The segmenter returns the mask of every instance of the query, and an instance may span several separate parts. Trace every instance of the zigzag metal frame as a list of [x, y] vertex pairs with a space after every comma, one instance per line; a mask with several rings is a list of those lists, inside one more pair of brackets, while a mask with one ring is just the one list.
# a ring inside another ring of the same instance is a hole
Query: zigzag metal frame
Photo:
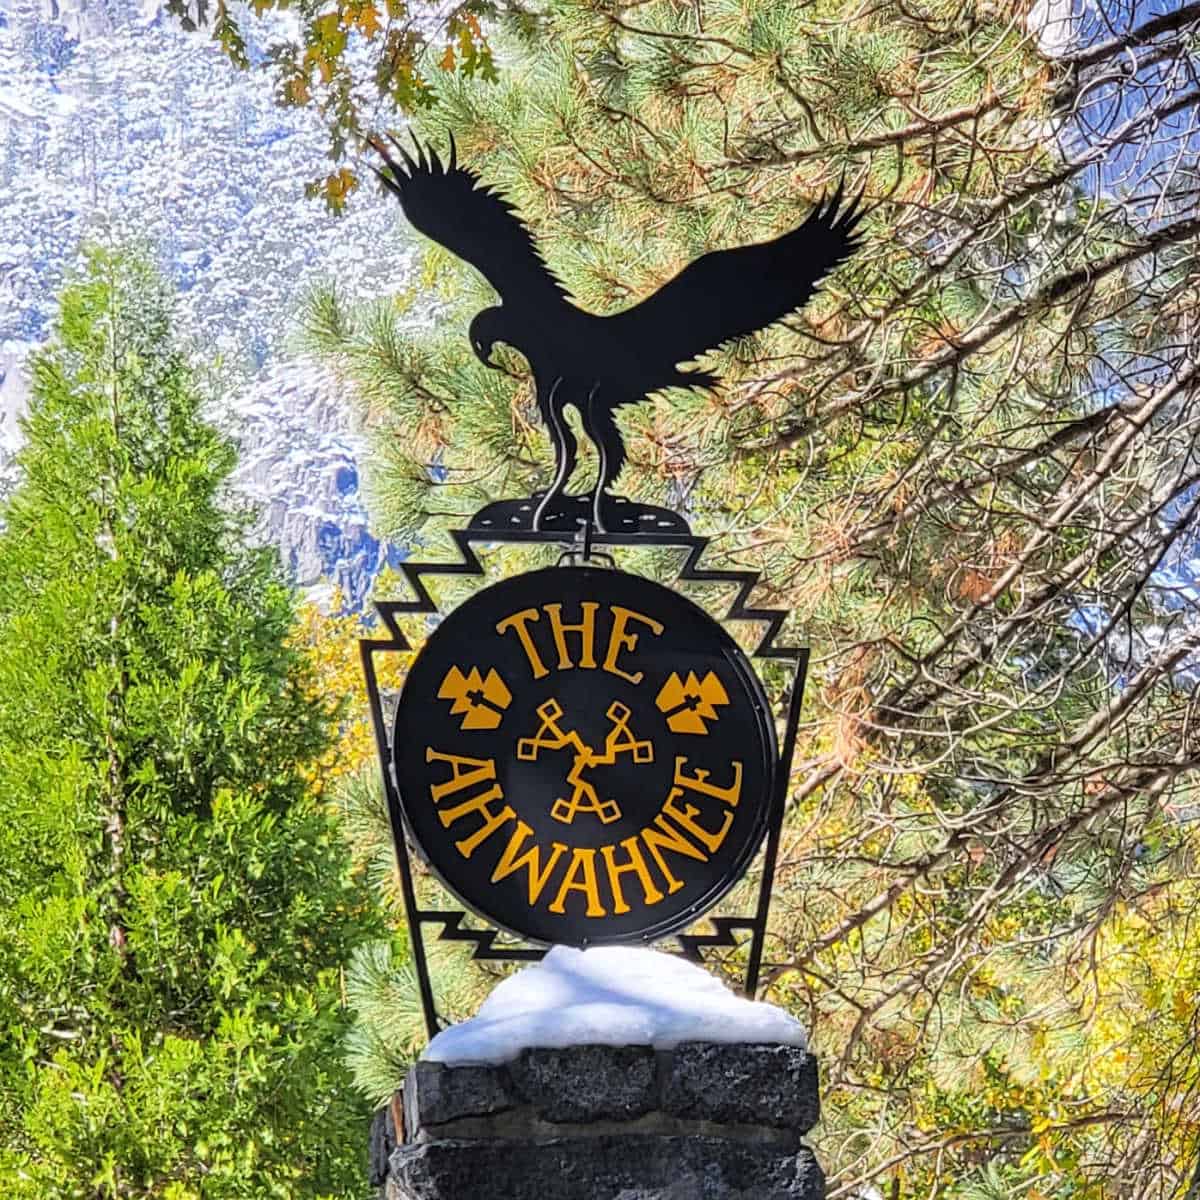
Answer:
[[709, 918], [715, 933], [675, 935], [686, 958], [702, 963], [705, 949], [736, 948], [738, 931], [752, 933], [743, 991], [753, 997], [758, 986], [787, 792], [809, 659], [809, 649], [775, 645], [787, 612], [751, 606], [748, 599], [761, 577], [757, 571], [702, 568], [698, 564], [711, 539], [685, 532], [605, 534], [585, 530], [575, 539], [564, 533], [521, 530], [465, 529], [450, 532], [462, 561], [457, 563], [402, 562], [401, 569], [415, 600], [376, 602], [375, 608], [390, 637], [361, 639], [359, 644], [397, 863], [427, 1029], [431, 1039], [439, 1031], [440, 1022], [428, 966], [423, 927], [440, 924], [439, 940], [473, 944], [472, 958], [496, 961], [537, 961], [547, 952], [542, 946], [498, 944], [499, 930], [465, 927], [465, 911], [422, 909], [417, 902], [403, 806], [375, 666], [375, 655], [412, 649], [397, 620], [404, 615], [438, 615], [439, 610], [425, 582], [425, 576], [484, 576], [484, 569], [472, 543], [558, 545], [587, 557], [591, 547], [608, 545], [630, 548], [671, 547], [687, 549], [687, 557], [678, 575], [679, 582], [737, 584], [737, 591], [723, 620], [765, 622], [766, 629], [751, 657], [791, 662], [795, 668], [788, 694], [784, 733], [774, 775], [758, 900], [753, 915]]

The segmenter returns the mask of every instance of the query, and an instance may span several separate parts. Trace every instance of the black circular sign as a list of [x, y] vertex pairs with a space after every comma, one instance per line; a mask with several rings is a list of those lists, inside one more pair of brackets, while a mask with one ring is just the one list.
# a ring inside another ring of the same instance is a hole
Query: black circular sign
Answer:
[[457, 899], [496, 925], [531, 941], [577, 946], [655, 938], [680, 929], [714, 904], [744, 872], [765, 831], [776, 753], [774, 728], [761, 685], [743, 653], [722, 627], [691, 601], [643, 577], [596, 567], [554, 567], [498, 582], [462, 604], [433, 631], [410, 669], [398, 706], [393, 741], [396, 772], [410, 833], [423, 856]]

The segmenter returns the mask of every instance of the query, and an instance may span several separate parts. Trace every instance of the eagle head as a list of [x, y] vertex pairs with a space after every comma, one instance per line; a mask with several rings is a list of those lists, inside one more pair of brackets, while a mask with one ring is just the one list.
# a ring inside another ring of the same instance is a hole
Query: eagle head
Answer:
[[499, 365], [491, 361], [491, 354], [496, 341], [506, 341], [502, 307], [494, 306], [480, 311], [472, 320], [469, 329], [469, 337], [473, 351], [482, 364], [493, 369], [501, 369]]

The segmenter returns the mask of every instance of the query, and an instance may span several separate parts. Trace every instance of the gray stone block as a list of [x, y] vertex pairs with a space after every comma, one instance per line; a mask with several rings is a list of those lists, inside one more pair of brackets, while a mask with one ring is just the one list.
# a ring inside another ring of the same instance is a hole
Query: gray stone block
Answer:
[[385, 1183], [390, 1168], [389, 1163], [398, 1141], [392, 1115], [392, 1103], [374, 1113], [369, 1134], [368, 1178], [373, 1187], [379, 1187]]
[[462, 1118], [484, 1116], [504, 1111], [521, 1103], [513, 1094], [507, 1071], [504, 1067], [488, 1066], [449, 1066], [439, 1062], [419, 1061], [410, 1070], [404, 1082], [405, 1121], [410, 1139], [426, 1128]]
[[658, 1105], [655, 1050], [648, 1046], [615, 1047], [595, 1045], [560, 1049], [542, 1048], [525, 1050], [509, 1067], [513, 1088], [540, 1119], [553, 1122], [578, 1123], [608, 1120], [631, 1120], [649, 1112]]
[[796, 1046], [693, 1042], [680, 1044], [673, 1052], [663, 1081], [661, 1106], [665, 1112], [678, 1117], [706, 1121], [759, 1125], [805, 1133], [820, 1118], [817, 1062], [806, 1050]]
[[619, 1135], [589, 1138], [522, 1140], [436, 1140], [401, 1146], [392, 1155], [387, 1200], [427, 1200], [432, 1197], [460, 1200], [819, 1200], [824, 1196], [824, 1178], [808, 1148], [782, 1153], [713, 1137], [661, 1137]]
[[[387, 1160], [386, 1200], [823, 1200], [824, 1180], [810, 1150], [799, 1139], [819, 1115], [817, 1067], [809, 1053], [790, 1046], [686, 1043], [669, 1052], [644, 1046], [529, 1049], [504, 1066], [451, 1066], [430, 1062], [417, 1062], [405, 1082], [403, 1121], [396, 1105], [390, 1110], [403, 1138]], [[373, 1131], [373, 1155], [380, 1160], [388, 1151], [386, 1116]]]

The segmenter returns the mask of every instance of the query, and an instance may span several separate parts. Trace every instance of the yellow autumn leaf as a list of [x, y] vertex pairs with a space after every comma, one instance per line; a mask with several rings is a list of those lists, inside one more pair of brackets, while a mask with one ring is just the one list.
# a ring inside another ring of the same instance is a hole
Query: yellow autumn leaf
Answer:
[[373, 4], [367, 4], [360, 8], [356, 16], [355, 23], [360, 32], [370, 40], [382, 29], [378, 11]]
[[[312, 605], [302, 607], [292, 638], [294, 644], [303, 647], [313, 669], [311, 695], [324, 701], [329, 712], [344, 704], [333, 745], [308, 768], [307, 775], [317, 794], [325, 794], [338, 780], [356, 773], [375, 757], [376, 750], [358, 644], [360, 638], [378, 635], [378, 630], [371, 628], [360, 614], [338, 613], [342, 602], [340, 594], [333, 599], [334, 612], [327, 613]], [[408, 652], [376, 655], [379, 687], [394, 691], [401, 686], [411, 656]], [[334, 186], [357, 187], [357, 181]]]
[[359, 186], [359, 182], [356, 176], [347, 168], [342, 168], [326, 177], [324, 190], [327, 201], [332, 208], [340, 209], [343, 205], [348, 194]]
[[283, 89], [286, 102], [295, 105], [302, 105], [308, 102], [311, 94], [307, 79], [302, 75], [297, 75], [286, 81]]

